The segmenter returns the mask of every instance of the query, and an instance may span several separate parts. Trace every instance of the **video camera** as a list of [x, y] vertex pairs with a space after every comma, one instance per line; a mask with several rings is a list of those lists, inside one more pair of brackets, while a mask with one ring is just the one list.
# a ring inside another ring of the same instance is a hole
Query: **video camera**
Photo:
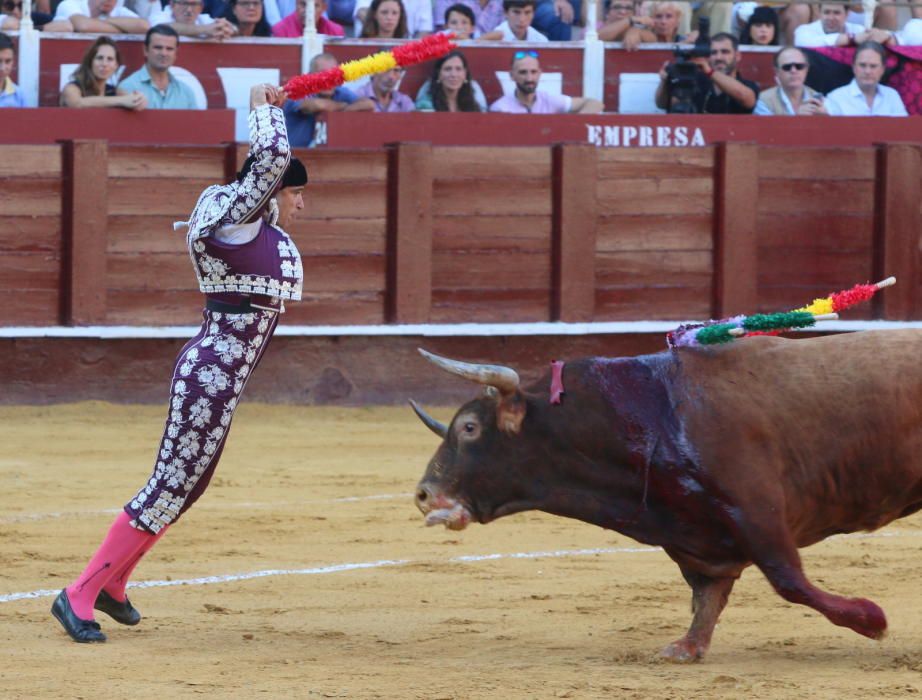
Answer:
[[698, 72], [698, 65], [692, 61], [693, 58], [710, 56], [709, 18], [699, 17], [698, 34], [695, 44], [690, 47], [677, 45], [674, 49], [675, 61], [667, 66], [666, 70], [669, 89], [669, 104], [667, 109], [668, 113], [688, 114], [697, 112], [696, 99], [698, 84], [696, 77]]

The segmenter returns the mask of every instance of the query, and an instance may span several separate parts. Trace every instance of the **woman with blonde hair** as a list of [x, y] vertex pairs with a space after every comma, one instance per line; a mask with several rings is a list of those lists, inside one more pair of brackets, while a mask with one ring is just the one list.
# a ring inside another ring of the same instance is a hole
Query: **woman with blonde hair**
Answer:
[[61, 92], [60, 101], [61, 106], [78, 108], [91, 107], [120, 107], [133, 110], [143, 110], [147, 105], [146, 99], [140, 92], [124, 93], [108, 82], [122, 64], [120, 53], [115, 42], [107, 36], [100, 36], [86, 52], [80, 64], [73, 74], [72, 79]]
[[649, 27], [643, 26], [633, 26], [626, 33], [623, 40], [625, 50], [636, 50], [641, 43], [693, 43], [699, 34], [696, 30], [684, 36], [679, 34], [679, 29], [683, 15], [683, 9], [688, 3], [674, 2], [667, 0], [663, 2], [656, 2], [651, 7], [650, 14], [652, 18], [652, 22]]

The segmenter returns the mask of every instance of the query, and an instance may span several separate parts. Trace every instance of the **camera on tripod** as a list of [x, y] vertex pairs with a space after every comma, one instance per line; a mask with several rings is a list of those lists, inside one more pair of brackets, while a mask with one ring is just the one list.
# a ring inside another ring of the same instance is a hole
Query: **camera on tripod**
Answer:
[[669, 103], [666, 112], [684, 114], [697, 113], [697, 100], [699, 85], [697, 80], [698, 66], [691, 59], [701, 57], [710, 57], [709, 18], [700, 17], [698, 28], [698, 36], [693, 46], [675, 46], [674, 51], [675, 61], [666, 67], [669, 90]]

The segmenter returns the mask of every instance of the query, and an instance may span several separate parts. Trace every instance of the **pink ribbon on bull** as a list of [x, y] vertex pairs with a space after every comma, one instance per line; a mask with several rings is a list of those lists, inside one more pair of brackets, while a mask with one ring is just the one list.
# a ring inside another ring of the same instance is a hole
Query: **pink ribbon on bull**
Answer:
[[552, 375], [550, 389], [550, 404], [557, 405], [561, 403], [561, 397], [565, 392], [562, 380], [562, 374], [565, 363], [562, 361], [551, 361]]

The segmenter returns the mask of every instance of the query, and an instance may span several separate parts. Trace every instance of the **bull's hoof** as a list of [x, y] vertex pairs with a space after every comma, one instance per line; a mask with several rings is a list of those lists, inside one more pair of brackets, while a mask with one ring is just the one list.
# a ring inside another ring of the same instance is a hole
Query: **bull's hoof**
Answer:
[[706, 650], [700, 647], [696, 644], [684, 638], [672, 643], [665, 647], [660, 654], [660, 658], [673, 663], [691, 663], [696, 662], [702, 659]]
[[875, 640], [880, 640], [886, 636], [887, 628], [887, 622], [885, 614], [881, 608], [874, 603], [866, 599], [859, 599], [852, 599], [858, 612], [857, 619], [857, 624], [850, 625], [853, 630], [865, 636]]

